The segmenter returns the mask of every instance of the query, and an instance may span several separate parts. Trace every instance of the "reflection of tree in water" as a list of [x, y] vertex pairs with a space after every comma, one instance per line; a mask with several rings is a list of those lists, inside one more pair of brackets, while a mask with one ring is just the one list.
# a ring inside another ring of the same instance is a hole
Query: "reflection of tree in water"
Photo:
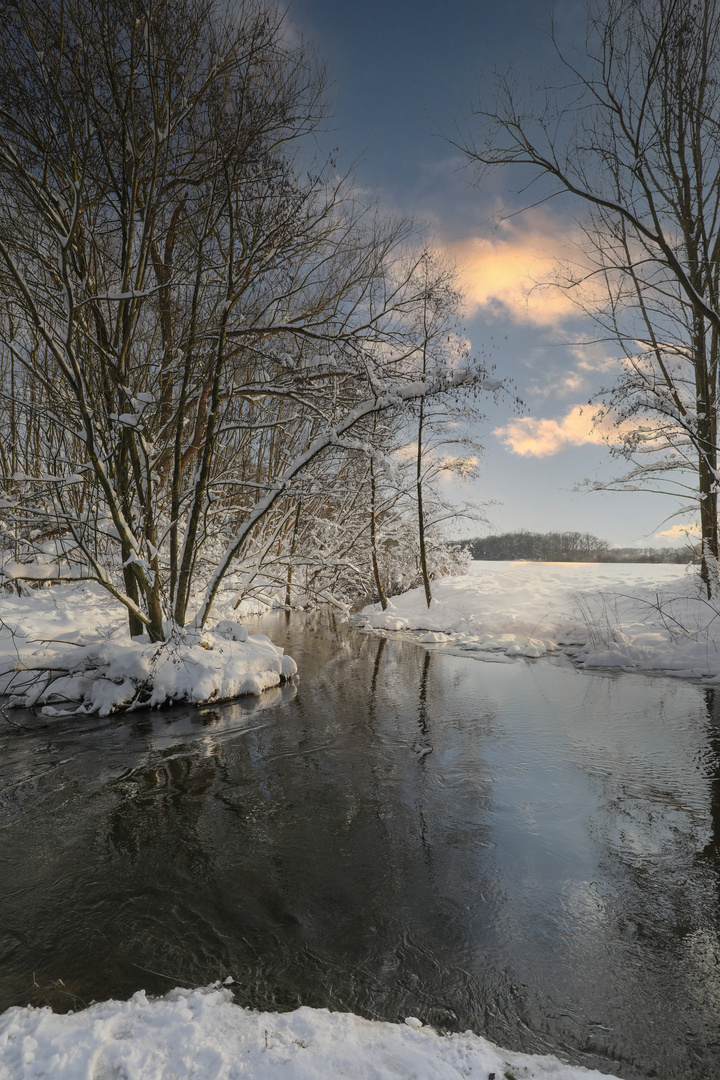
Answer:
[[123, 773], [112, 786], [114, 799], [105, 817], [105, 843], [101, 849], [107, 883], [115, 881], [115, 907], [107, 912], [102, 932], [107, 959], [126, 979], [159, 993], [177, 982], [191, 985], [216, 978], [223, 968], [227, 970], [231, 960], [218, 923], [214, 891], [215, 853], [207, 840], [205, 822], [210, 804], [227, 765], [224, 749], [213, 733], [219, 718], [210, 711], [195, 720], [204, 727], [192, 739], [158, 751], [149, 744], [146, 760]]
[[[431, 658], [431, 650], [425, 650], [422, 672], [420, 678], [418, 712], [418, 722], [422, 739], [413, 746], [413, 750], [418, 754], [420, 767], [420, 775], [422, 780], [426, 780], [427, 756], [432, 753], [432, 746], [430, 740], [430, 729], [428, 719], [428, 678], [430, 670]], [[420, 828], [420, 837], [423, 850], [424, 860], [430, 880], [434, 884], [432, 847], [428, 839], [428, 829], [423, 798], [423, 787], [421, 783], [418, 787], [418, 813]]]
[[148, 756], [151, 760], [129, 770], [119, 777], [114, 786], [121, 796], [109, 812], [107, 822], [107, 837], [113, 849], [135, 862], [146, 849], [178, 850], [189, 867], [198, 860], [200, 873], [206, 861], [196, 835], [198, 821], [202, 814], [207, 793], [213, 788], [221, 761], [217, 747], [214, 753], [199, 755], [197, 742], [175, 746], [159, 755], [151, 751]]
[[[488, 801], [480, 731], [471, 717], [456, 748], [453, 726], [453, 680], [434, 677], [434, 657], [413, 643], [359, 634], [339, 661], [337, 644], [326, 654], [320, 639], [314, 642], [317, 665], [300, 682], [294, 706], [295, 740], [277, 760], [259, 757], [253, 765], [255, 792], [274, 792], [273, 828], [260, 829], [270, 815], [260, 810], [254, 835], [248, 836], [246, 865], [252, 864], [260, 844], [267, 891], [296, 923], [273, 926], [278, 952], [274, 953], [259, 922], [248, 937], [265, 964], [286, 950], [282, 963], [300, 985], [304, 979], [317, 988], [318, 971], [329, 995], [324, 1002], [387, 1018], [427, 994], [427, 1011], [440, 1005], [464, 1013], [467, 1026], [473, 998], [468, 977], [449, 957], [468, 954], [467, 910], [476, 923], [492, 906], [493, 888], [484, 880], [479, 852], [486, 837]], [[445, 763], [419, 751], [433, 747], [444, 728]], [[429, 865], [439, 856], [443, 872], [429, 874]]]
[[[689, 932], [706, 914], [703, 884], [692, 872], [706, 813], [700, 802], [701, 792], [693, 778], [691, 768], [691, 745], [681, 748], [687, 759], [674, 769], [669, 745], [656, 757], [657, 748], [650, 744], [644, 747], [641, 739], [638, 744], [624, 744], [621, 740], [603, 752], [597, 752], [587, 765], [595, 779], [601, 778], [599, 808], [591, 823], [592, 836], [601, 844], [603, 864], [607, 866], [623, 893], [621, 905], [628, 912], [623, 918], [636, 934], [650, 941], [664, 939], [668, 942]], [[664, 707], [665, 702], [654, 703], [658, 727], [669, 724]], [[643, 750], [649, 757], [643, 761]]]
[[[134, 719], [131, 749], [114, 755], [112, 768], [87, 801], [87, 784], [79, 786], [75, 814], [86, 801], [92, 816], [73, 852], [75, 880], [54, 880], [63, 905], [63, 945], [43, 943], [48, 979], [76, 970], [84, 997], [126, 996], [141, 986], [157, 994], [170, 986], [156, 971], [179, 983], [205, 983], [232, 973], [238, 977], [240, 1001], [260, 1007], [322, 1004], [395, 1020], [421, 1009], [429, 1020], [437, 1008], [458, 1012], [461, 1024], [478, 1026], [476, 974], [461, 971], [456, 956], [482, 959], [474, 944], [478, 920], [491, 917], [492, 886], [484, 882], [481, 857], [491, 787], [483, 761], [482, 727], [476, 716], [454, 720], [454, 684], [440, 660], [415, 644], [358, 633], [348, 647], [348, 631], [324, 618], [304, 640], [305, 659], [296, 697], [265, 711], [260, 721], [227, 726], [228, 705], [210, 713], [151, 714]], [[97, 778], [107, 749], [99, 738], [85, 774]]]
[[[493, 923], [494, 889], [483, 873], [484, 860], [478, 856], [486, 847], [491, 786], [483, 756], [483, 736], [490, 718], [462, 717], [458, 730], [453, 697], [464, 675], [446, 670], [447, 656], [436, 670], [433, 652], [397, 637], [390, 643], [384, 635], [377, 640], [365, 725], [372, 748], [371, 808], [382, 827], [382, 845], [375, 857], [386, 866], [386, 896], [371, 896], [367, 918], [379, 927], [378, 940], [367, 939], [369, 947], [363, 958], [365, 986], [349, 1006], [376, 1016], [394, 1015], [393, 1009], [414, 1009], [426, 1019], [442, 1027], [485, 1024], [483, 993], [487, 977], [476, 978], [474, 957], [484, 969], [485, 958], [476, 946], [475, 931], [480, 920]], [[468, 926], [468, 912], [472, 912], [473, 927]], [[438, 746], [443, 756], [434, 757]]]
[[[678, 768], [676, 778], [667, 773], [655, 775], [647, 768], [630, 768], [624, 781], [622, 767], [609, 771], [606, 786], [608, 820], [614, 827], [610, 846], [634, 873], [640, 886], [649, 897], [658, 895], [660, 884], [663, 895], [675, 897], [671, 904], [676, 911], [676, 924], [679, 931], [693, 920], [689, 914], [688, 898], [683, 895], [683, 887], [689, 884], [686, 874], [686, 861], [690, 859], [703, 874], [710, 861], [720, 873], [720, 694], [715, 688], [707, 687], [702, 690], [706, 714], [705, 739], [700, 742], [693, 759], [706, 782], [707, 803], [693, 788], [691, 772], [683, 778], [683, 768]], [[662, 699], [657, 707], [658, 718], [667, 723]], [[707, 843], [698, 845], [708, 823], [710, 833]], [[675, 880], [680, 891], [671, 892]]]
[[377, 689], [378, 679], [382, 657], [387, 641], [387, 639], [384, 635], [379, 638], [377, 650], [373, 666], [373, 673], [371, 683], [371, 699], [374, 708], [374, 702]]
[[[720, 949], [715, 852], [720, 822], [720, 723], [716, 700], [705, 691], [708, 722], [703, 733], [694, 690], [650, 679], [641, 684], [646, 712], [622, 711], [623, 677], [598, 685], [597, 727], [587, 734], [586, 754], [577, 758], [596, 789], [596, 806], [587, 822], [597, 850], [599, 881], [587, 883], [594, 907], [588, 942], [579, 939], [585, 955], [584, 977], [591, 988], [616, 984], [621, 999], [634, 1002], [631, 1012], [621, 1014], [601, 997], [594, 1006], [589, 993], [589, 1007], [601, 1015], [609, 1004], [606, 1034], [597, 1032], [597, 1047], [611, 1054], [616, 1039], [637, 1054], [646, 1071], [667, 1069], [667, 1075], [685, 1075], [682, 1063], [692, 1061], [698, 1077], [717, 1076], [716, 1023], [720, 1002]], [[699, 858], [709, 815], [712, 835]], [[710, 789], [696, 775], [699, 760]], [[663, 1034], [653, 1038], [653, 1026]]]
[[707, 726], [708, 750], [703, 763], [703, 771], [709, 783], [709, 800], [711, 835], [701, 853], [704, 857], [713, 859], [720, 871], [720, 695], [715, 688], [704, 688], [704, 694], [708, 721]]
[[425, 650], [422, 672], [420, 680], [418, 718], [423, 737], [427, 738], [428, 734], [428, 704], [427, 700], [428, 690], [428, 678], [431, 660], [431, 654], [430, 650]]

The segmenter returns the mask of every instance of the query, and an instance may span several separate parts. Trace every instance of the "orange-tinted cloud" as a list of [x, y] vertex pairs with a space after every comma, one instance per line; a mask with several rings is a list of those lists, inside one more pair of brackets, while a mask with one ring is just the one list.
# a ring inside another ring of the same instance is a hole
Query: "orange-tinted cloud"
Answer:
[[528, 211], [519, 218], [502, 222], [491, 236], [466, 238], [441, 244], [444, 251], [460, 269], [461, 284], [470, 315], [482, 307], [499, 303], [508, 308], [516, 319], [543, 325], [553, 325], [578, 313], [571, 293], [555, 284], [559, 264], [578, 261], [581, 249], [576, 242], [581, 236], [561, 226], [557, 219], [540, 211]]
[[620, 443], [625, 425], [617, 425], [607, 417], [594, 422], [591, 409], [576, 404], [565, 416], [558, 420], [542, 418], [524, 417], [512, 420], [504, 426], [496, 428], [493, 433], [511, 452], [524, 456], [545, 457], [554, 455], [569, 447], [589, 444]]
[[677, 524], [667, 529], [655, 534], [655, 538], [662, 538], [674, 541], [685, 541], [699, 539], [701, 532], [699, 523], [692, 523], [690, 524]]

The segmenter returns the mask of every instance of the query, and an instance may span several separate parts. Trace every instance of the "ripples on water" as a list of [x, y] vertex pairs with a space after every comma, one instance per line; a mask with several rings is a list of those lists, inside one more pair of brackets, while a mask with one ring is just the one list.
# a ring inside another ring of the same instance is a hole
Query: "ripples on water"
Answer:
[[158, 994], [177, 984], [203, 984], [232, 974], [239, 1003], [283, 1010], [304, 1002], [395, 1021], [412, 1014], [447, 1030], [472, 1029], [511, 1049], [558, 1053], [572, 1061], [630, 1077], [709, 1078], [720, 1074], [719, 1036], [720, 698], [710, 689], [662, 678], [583, 674], [560, 660], [493, 665], [347, 630], [327, 616], [277, 618], [261, 625], [300, 662], [300, 684], [213, 709], [140, 714], [119, 719], [58, 722], [17, 714], [27, 731], [4, 725], [0, 738], [0, 1006], [50, 1003], [61, 1010], [144, 988]]

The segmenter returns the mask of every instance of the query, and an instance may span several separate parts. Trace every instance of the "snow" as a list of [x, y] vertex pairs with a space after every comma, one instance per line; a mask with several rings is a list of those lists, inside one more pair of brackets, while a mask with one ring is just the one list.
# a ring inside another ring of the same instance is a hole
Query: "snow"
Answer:
[[160, 1000], [151, 1000], [140, 990], [127, 1002], [108, 1001], [68, 1015], [56, 1015], [46, 1008], [12, 1008], [0, 1017], [0, 1080], [27, 1080], [51, 1077], [55, 1080], [80, 1080], [87, 1077], [123, 1077], [129, 1080], [184, 1080], [191, 1077], [260, 1080], [334, 1080], [337, 1076], [353, 1080], [484, 1080], [512, 1075], [517, 1080], [600, 1080], [605, 1074], [565, 1064], [550, 1056], [531, 1056], [502, 1050], [473, 1033], [440, 1035], [410, 1016], [403, 1025], [367, 1020], [355, 1015], [305, 1007], [283, 1014], [255, 1012], [233, 1004], [231, 990], [217, 985], [197, 990], [175, 989]]
[[367, 630], [415, 632], [421, 643], [458, 652], [481, 661], [508, 662], [522, 658], [536, 659], [564, 648], [583, 667], [661, 672], [720, 684], [720, 605], [704, 598], [695, 568], [672, 564], [599, 564], [475, 561], [467, 574], [433, 582], [433, 598], [429, 610], [420, 587], [392, 599], [384, 613], [378, 604], [364, 608], [361, 618]]
[[[177, 631], [161, 646], [143, 637], [130, 639], [124, 609], [95, 582], [29, 590], [22, 597], [4, 591], [0, 596], [0, 692], [11, 694], [10, 704], [42, 707], [44, 715], [55, 716], [73, 713], [97, 713], [104, 716], [122, 709], [156, 706], [184, 701], [196, 704], [225, 700], [245, 694], [259, 694], [293, 676], [297, 670], [294, 661], [262, 634], [251, 635], [241, 624], [225, 618], [208, 630], [186, 629]], [[43, 667], [55, 674], [52, 682], [37, 677]]]
[[88, 567], [78, 564], [58, 563], [58, 559], [48, 560], [42, 563], [39, 559], [31, 562], [20, 563], [13, 560], [6, 561], [2, 567], [2, 576], [7, 582], [20, 579], [38, 581], [47, 581], [61, 578], [65, 580], [78, 580], [87, 579], [92, 572]]
[[[695, 569], [671, 564], [616, 564], [475, 562], [467, 574], [435, 581], [429, 610], [421, 588], [391, 599], [384, 613], [377, 604], [365, 608], [358, 621], [369, 631], [410, 632], [424, 646], [448, 650], [483, 662], [508, 663], [540, 658], [565, 649], [581, 667], [652, 671], [720, 683], [720, 607], [704, 599]], [[224, 614], [242, 618], [267, 605], [245, 603], [236, 611], [217, 601], [218, 624], [206, 630], [183, 629], [161, 647], [142, 638], [128, 638], [125, 611], [96, 583], [77, 581], [27, 590], [19, 597], [8, 589], [0, 591], [0, 673], [0, 692], [15, 692], [15, 704], [43, 706], [47, 716], [72, 711], [111, 713], [120, 709], [184, 701], [198, 703], [225, 700], [245, 693], [258, 694], [295, 674], [295, 663], [262, 635], [249, 635], [246, 628]], [[56, 668], [58, 678], [48, 687], [37, 681], [37, 668]]]
[[[368, 631], [410, 632], [426, 647], [449, 650], [477, 661], [506, 663], [539, 658], [565, 649], [581, 667], [652, 671], [720, 683], [720, 608], [704, 599], [694, 569], [671, 564], [612, 564], [475, 562], [466, 574], [433, 582], [434, 597], [428, 610], [421, 588], [391, 599], [384, 613], [377, 604], [366, 608], [359, 619]], [[224, 700], [246, 693], [258, 694], [295, 674], [295, 663], [263, 635], [250, 635], [244, 626], [223, 614], [243, 618], [267, 605], [247, 601], [235, 612], [223, 598], [216, 605], [220, 622], [206, 630], [178, 630], [163, 647], [128, 635], [125, 611], [97, 583], [77, 581], [25, 590], [22, 596], [0, 589], [0, 673], [0, 692], [15, 693], [14, 705], [42, 706], [47, 716], [79, 711], [106, 714], [119, 710], [182, 701], [199, 704]], [[38, 668], [55, 668], [57, 677], [49, 686], [37, 679]]]

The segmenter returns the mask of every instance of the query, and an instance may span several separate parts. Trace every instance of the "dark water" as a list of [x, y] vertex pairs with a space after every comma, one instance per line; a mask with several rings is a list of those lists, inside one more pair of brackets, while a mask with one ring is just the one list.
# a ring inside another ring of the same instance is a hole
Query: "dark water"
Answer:
[[509, 1048], [548, 1053], [628, 1077], [707, 1078], [720, 1076], [720, 693], [669, 679], [581, 674], [562, 662], [492, 664], [346, 630], [327, 616], [279, 618], [261, 625], [297, 658], [303, 677], [298, 685], [223, 707], [46, 724], [41, 718], [12, 714], [27, 730], [0, 721], [0, 1007], [29, 1003], [76, 1009], [96, 998], [127, 997], [140, 987], [159, 994], [178, 984], [204, 984], [233, 974], [239, 1003], [286, 1010], [303, 1002], [395, 1021], [412, 1014], [443, 1029], [476, 1031]]

